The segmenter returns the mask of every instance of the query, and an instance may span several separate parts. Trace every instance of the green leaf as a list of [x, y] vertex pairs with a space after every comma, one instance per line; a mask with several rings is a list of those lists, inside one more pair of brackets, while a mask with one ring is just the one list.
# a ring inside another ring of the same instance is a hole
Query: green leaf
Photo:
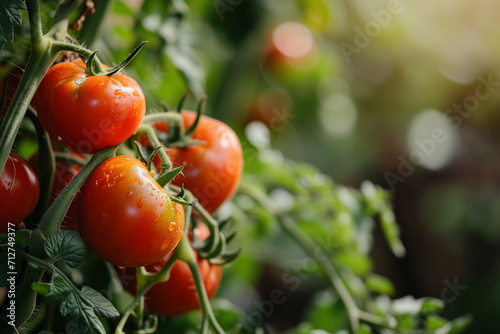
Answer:
[[16, 244], [22, 248], [27, 247], [29, 244], [31, 236], [31, 230], [24, 229], [16, 232], [15, 237]]
[[404, 247], [399, 237], [399, 230], [397, 225], [395, 221], [395, 217], [393, 212], [388, 208], [387, 208], [380, 213], [380, 219], [384, 235], [392, 251], [396, 256], [400, 257], [404, 256], [406, 252]]
[[472, 316], [467, 315], [467, 316], [462, 317], [455, 319], [447, 324], [445, 327], [449, 327], [450, 328], [447, 332], [439, 333], [442, 334], [457, 334], [461, 333], [466, 329], [468, 328], [472, 321]]
[[358, 329], [358, 334], [371, 334], [373, 333], [371, 329], [371, 328], [364, 324], [362, 324]]
[[19, 10], [25, 10], [26, 8], [24, 2], [21, 0], [2, 0], [0, 3], [0, 50], [1, 52], [5, 43], [12, 43], [14, 39], [14, 33], [13, 26], [20, 26], [22, 23], [22, 16]]
[[142, 146], [139, 141], [134, 141], [134, 143], [138, 151], [140, 158], [145, 162], [147, 162], [152, 152], [152, 151], [150, 148]]
[[63, 230], [56, 234], [51, 234], [47, 239], [45, 243], [45, 250], [48, 256], [52, 258], [52, 262], [56, 262], [63, 259], [70, 267], [75, 268], [82, 262], [86, 255], [88, 250], [87, 246], [80, 234], [74, 231]]
[[426, 322], [426, 329], [429, 330], [433, 330], [441, 328], [446, 325], [447, 321], [444, 319], [438, 316], [434, 315], [431, 315], [427, 317]]
[[337, 256], [337, 261], [341, 264], [348, 267], [357, 275], [362, 275], [367, 273], [372, 270], [373, 265], [370, 259], [364, 255], [360, 253], [348, 250], [344, 250], [346, 251], [340, 252]]
[[68, 296], [66, 300], [61, 303], [59, 308], [61, 315], [65, 316], [66, 330], [69, 332], [84, 334], [89, 334], [100, 333], [105, 334], [106, 332], [101, 322], [94, 312], [94, 310], [91, 303], [89, 303], [76, 292], [72, 292]]
[[122, 1], [114, 1], [113, 4], [112, 12], [115, 14], [122, 15], [127, 15], [132, 16], [135, 14], [133, 10], [125, 3]]
[[56, 305], [62, 302], [67, 298], [68, 294], [72, 292], [72, 286], [68, 284], [68, 282], [57, 273], [54, 273], [51, 283], [40, 283], [38, 282], [32, 283], [32, 289], [43, 296], [44, 296], [43, 301], [50, 305]]
[[32, 289], [36, 292], [44, 296], [45, 295], [46, 295], [50, 292], [52, 288], [52, 284], [49, 283], [35, 282], [33, 283], [32, 284]]
[[376, 274], [371, 274], [367, 277], [366, 281], [366, 285], [368, 289], [372, 292], [384, 295], [392, 296], [394, 294], [395, 290], [393, 285], [391, 281], [386, 278]]
[[175, 2], [173, 11], [169, 15], [158, 33], [165, 40], [166, 44], [164, 51], [174, 66], [180, 73], [184, 79], [187, 85], [196, 98], [201, 98], [204, 94], [203, 83], [205, 79], [205, 73], [196, 56], [192, 44], [193, 37], [188, 30], [185, 19], [188, 9], [187, 5], [181, 5], [182, 2]]
[[82, 293], [86, 300], [93, 305], [95, 314], [103, 317], [110, 318], [119, 316], [118, 312], [115, 308], [113, 304], [97, 291], [87, 286], [83, 286]]
[[420, 313], [424, 314], [428, 314], [437, 312], [443, 309], [444, 307], [444, 302], [440, 300], [433, 298], [424, 298], [422, 301], [422, 305], [420, 311]]
[[156, 182], [162, 186], [164, 186], [167, 184], [175, 177], [180, 173], [181, 173], [184, 167], [182, 166], [180, 166], [170, 171], [160, 175], [157, 179]]
[[211, 302], [212, 306], [215, 316], [219, 323], [226, 331], [237, 328], [243, 317], [243, 312], [240, 310], [233, 304], [227, 300], [223, 299], [217, 299]]

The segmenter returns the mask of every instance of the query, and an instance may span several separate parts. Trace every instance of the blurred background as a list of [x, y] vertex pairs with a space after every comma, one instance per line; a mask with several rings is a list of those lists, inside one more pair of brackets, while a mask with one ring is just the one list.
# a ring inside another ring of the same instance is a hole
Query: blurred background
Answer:
[[[163, 52], [171, 57], [166, 62], [199, 64], [198, 70], [191, 68], [180, 74], [174, 70], [158, 71], [153, 65], [136, 68], [145, 85], [157, 96], [174, 105], [186, 87], [173, 82], [201, 78], [208, 96], [207, 113], [224, 120], [242, 132], [251, 121], [260, 121], [269, 127], [272, 146], [282, 151], [285, 157], [310, 163], [341, 184], [357, 187], [367, 179], [393, 192], [393, 203], [407, 253], [403, 259], [396, 259], [390, 252], [376, 227], [373, 252], [374, 271], [391, 279], [395, 284], [395, 298], [407, 295], [440, 297], [446, 301], [446, 318], [471, 313], [475, 320], [467, 333], [492, 333], [500, 330], [497, 319], [500, 302], [500, 158], [499, 154], [500, 102], [500, 2], [493, 0], [468, 1], [464, 0], [412, 0], [368, 1], [356, 0], [236, 1], [190, 1], [190, 19], [184, 36], [170, 36], [169, 26], [161, 26], [160, 13], [155, 6], [132, 1], [114, 3], [115, 22], [109, 22], [108, 48], [126, 53], [135, 42], [128, 37], [138, 26], [122, 24], [128, 10], [142, 10], [142, 38], [150, 41], [146, 51], [140, 55], [144, 64], [153, 64], [152, 58]], [[162, 49], [163, 44], [147, 30], [157, 31], [179, 44], [178, 55]], [[272, 267], [252, 276], [262, 293], [273, 277]], [[188, 11], [179, 4], [179, 12]], [[195, 94], [204, 95], [201, 88]]]

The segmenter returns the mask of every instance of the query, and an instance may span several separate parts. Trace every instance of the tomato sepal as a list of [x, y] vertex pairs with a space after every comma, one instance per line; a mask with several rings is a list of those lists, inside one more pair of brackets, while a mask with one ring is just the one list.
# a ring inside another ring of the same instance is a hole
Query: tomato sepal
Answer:
[[106, 75], [110, 77], [116, 74], [130, 63], [132, 60], [141, 50], [149, 41], [144, 41], [132, 51], [128, 57], [119, 64], [112, 68], [106, 69], [101, 71], [97, 70], [101, 66], [96, 64], [98, 61], [96, 57], [98, 50], [94, 51], [89, 57], [86, 64], [86, 73], [90, 76]]

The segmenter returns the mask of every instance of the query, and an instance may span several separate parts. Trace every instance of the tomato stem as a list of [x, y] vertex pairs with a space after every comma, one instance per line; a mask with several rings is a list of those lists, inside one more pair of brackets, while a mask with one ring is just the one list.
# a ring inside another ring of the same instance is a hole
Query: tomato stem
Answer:
[[171, 112], [163, 112], [153, 113], [145, 115], [143, 119], [142, 124], [151, 124], [164, 121], [171, 122], [182, 123], [182, 116], [177, 113], [173, 112], [169, 111]]
[[23, 119], [30, 102], [35, 92], [45, 73], [56, 58], [56, 52], [48, 48], [38, 45], [38, 47], [32, 46], [32, 50], [27, 63], [25, 71], [17, 88], [12, 101], [0, 126], [0, 173], [2, 172]]
[[193, 123], [185, 132], [186, 137], [187, 136], [191, 136], [192, 134], [195, 130], [198, 125], [200, 119], [203, 113], [204, 108], [206, 103], [207, 97], [205, 96], [198, 102], [198, 106], [197, 108], [195, 121]]
[[[195, 253], [194, 252], [186, 238], [183, 238], [184, 242], [182, 240], [178, 247], [180, 246], [186, 249], [183, 249], [183, 255], [181, 260], [187, 263], [191, 271], [196, 287], [198, 295], [200, 301], [200, 305], [203, 313], [203, 319], [207, 318], [216, 333], [224, 334], [225, 333], [216, 319], [211, 306], [209, 300], [198, 266]], [[203, 320], [203, 324], [204, 324], [206, 320]]]
[[143, 41], [134, 49], [126, 59], [116, 66], [107, 70], [106, 70], [99, 74], [101, 74], [109, 76], [112, 76], [116, 74], [121, 70], [127, 66], [133, 59], [142, 49], [147, 43], [150, 43], [147, 41]]
[[68, 36], [67, 31], [69, 19], [74, 10], [78, 7], [82, 0], [68, 0], [61, 2], [55, 13], [53, 22], [52, 27], [47, 34], [47, 37], [52, 37], [56, 40], [64, 40]]
[[[210, 236], [207, 240], [206, 246], [203, 248], [204, 252], [199, 250], [200, 254], [202, 254], [204, 258], [212, 258], [218, 255], [214, 254], [218, 253], [219, 243], [223, 242], [220, 236], [218, 223], [205, 209], [201, 204], [197, 203], [194, 207], [194, 209], [200, 216], [206, 224], [210, 231]], [[187, 197], [188, 201], [191, 198]], [[191, 195], [193, 198], [195, 197]]]
[[40, 9], [39, 0], [33, 0], [31, 1], [26, 1], [26, 5], [30, 26], [31, 42], [32, 46], [37, 45], [42, 43], [43, 37], [42, 26], [41, 22]]
[[68, 165], [75, 164], [79, 166], [85, 166], [87, 162], [87, 160], [85, 159], [69, 153], [61, 152], [54, 152], [54, 156], [56, 161], [61, 161]]
[[[154, 129], [151, 125], [146, 125], [145, 128], [146, 134], [149, 140], [153, 147], [163, 147], [163, 145], [158, 138], [158, 137]], [[172, 163], [168, 155], [164, 149], [161, 149], [157, 152], [161, 159], [161, 170], [164, 171], [164, 170], [168, 171], [172, 169]]]
[[[124, 334], [123, 330], [126, 323], [129, 317], [137, 306], [143, 303], [144, 296], [147, 292], [154, 284], [165, 281], [169, 278], [171, 268], [177, 259], [177, 249], [180, 247], [177, 247], [174, 251], [161, 270], [157, 273], [153, 275], [147, 273], [144, 268], [138, 268], [137, 273], [137, 278], [138, 286], [137, 294], [133, 301], [127, 308], [125, 312], [119, 322], [115, 330], [115, 334]], [[138, 316], [140, 312], [142, 318], [142, 310], [138, 310]], [[144, 282], [139, 286], [139, 281]], [[141, 325], [144, 322], [140, 321]], [[144, 306], [139, 306], [140, 308]]]
[[182, 111], [184, 106], [187, 99], [191, 93], [189, 90], [182, 95], [177, 106], [177, 110], [176, 110], [179, 115]]

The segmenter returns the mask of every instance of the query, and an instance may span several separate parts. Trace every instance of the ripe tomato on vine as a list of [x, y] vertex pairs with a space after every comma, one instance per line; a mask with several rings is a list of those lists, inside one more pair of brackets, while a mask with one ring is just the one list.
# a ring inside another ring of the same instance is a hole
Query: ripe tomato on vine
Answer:
[[40, 84], [33, 101], [41, 123], [50, 135], [60, 141], [72, 151], [82, 153], [94, 153], [106, 147], [118, 145], [135, 133], [140, 124], [145, 113], [145, 99], [142, 90], [135, 80], [123, 74], [91, 76], [87, 74], [85, 64], [80, 59], [75, 62], [65, 62], [57, 64], [51, 67]]
[[184, 220], [184, 210], [182, 205], [173, 202], [165, 191], [153, 178], [143, 163], [134, 158], [125, 156], [117, 156], [102, 163], [89, 177], [82, 188], [78, 205], [78, 213], [80, 232], [91, 249], [107, 261], [118, 266], [142, 266], [154, 263], [162, 258], [173, 250], [183, 236]]
[[[172, 161], [174, 167], [183, 166], [183, 175], [179, 175], [171, 181], [174, 185], [182, 186], [191, 191], [205, 209], [210, 213], [214, 212], [235, 193], [243, 170], [243, 154], [241, 144], [235, 132], [226, 124], [213, 118], [202, 115], [195, 129], [191, 135], [192, 140], [197, 140], [202, 143], [186, 147], [176, 147], [166, 148], [168, 154]], [[196, 113], [191, 111], [181, 111], [185, 129], [189, 129], [196, 120]], [[168, 132], [168, 126], [166, 122], [158, 122], [153, 125], [159, 132]], [[159, 168], [160, 159], [156, 159], [155, 164]]]
[[22, 222], [32, 212], [36, 205], [39, 197], [39, 182], [35, 173], [24, 158], [18, 154], [14, 153], [10, 153], [9, 158], [0, 177], [0, 233], [5, 233], [8, 229], [8, 223], [16, 225]]

